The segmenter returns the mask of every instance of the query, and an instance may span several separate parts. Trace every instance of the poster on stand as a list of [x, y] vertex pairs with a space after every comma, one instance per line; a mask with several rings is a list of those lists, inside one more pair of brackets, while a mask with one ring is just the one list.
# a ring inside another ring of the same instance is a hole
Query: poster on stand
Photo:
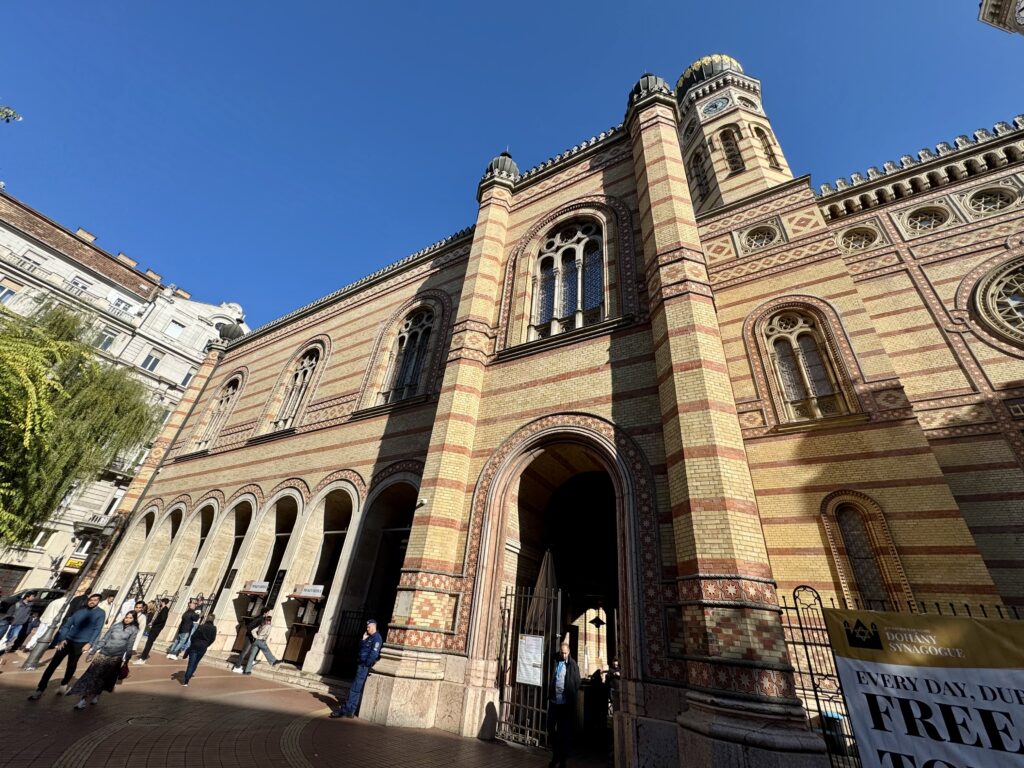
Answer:
[[539, 635], [520, 634], [519, 638], [516, 671], [516, 683], [542, 687], [543, 673], [544, 645], [544, 637]]
[[824, 615], [861, 763], [866, 768], [1024, 768], [1024, 621], [1015, 621], [826, 609]]

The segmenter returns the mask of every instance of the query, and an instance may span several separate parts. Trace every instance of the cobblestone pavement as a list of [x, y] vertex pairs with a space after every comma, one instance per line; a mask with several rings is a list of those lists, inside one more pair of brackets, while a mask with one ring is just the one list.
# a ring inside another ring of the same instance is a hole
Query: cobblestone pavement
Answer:
[[78, 712], [71, 708], [78, 698], [55, 695], [60, 675], [55, 675], [45, 695], [35, 703], [27, 700], [43, 670], [28, 672], [20, 670], [23, 653], [0, 656], [0, 768], [83, 768], [87, 766], [146, 768], [216, 766], [220, 768], [275, 766], [289, 768], [322, 768], [327, 766], [457, 768], [477, 766], [530, 768], [547, 765], [547, 754], [451, 735], [440, 731], [385, 727], [358, 720], [328, 720], [327, 714], [335, 702], [331, 696], [260, 677], [232, 674], [223, 662], [203, 663], [187, 689], [171, 676], [184, 671], [184, 663], [154, 656], [146, 666], [131, 666], [131, 675], [110, 694], [103, 694], [99, 704]]

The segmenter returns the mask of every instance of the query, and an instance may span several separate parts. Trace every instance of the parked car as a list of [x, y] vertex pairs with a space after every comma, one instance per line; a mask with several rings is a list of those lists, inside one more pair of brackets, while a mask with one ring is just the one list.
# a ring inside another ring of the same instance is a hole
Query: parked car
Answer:
[[35, 599], [33, 605], [38, 606], [38, 610], [42, 611], [52, 601], [66, 594], [67, 590], [50, 588], [28, 588], [4, 597], [0, 601], [0, 619], [4, 616], [11, 606], [12, 606], [24, 595], [29, 592], [35, 592]]

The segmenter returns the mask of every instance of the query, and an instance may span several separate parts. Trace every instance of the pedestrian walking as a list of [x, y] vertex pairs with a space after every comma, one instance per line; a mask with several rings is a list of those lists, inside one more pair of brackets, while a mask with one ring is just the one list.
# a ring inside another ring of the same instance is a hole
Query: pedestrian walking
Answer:
[[178, 660], [179, 654], [183, 655], [196, 624], [200, 617], [197, 607], [198, 604], [196, 600], [190, 600], [187, 609], [182, 615], [175, 639], [167, 653], [167, 658], [174, 660]]
[[77, 710], [83, 709], [89, 704], [96, 705], [103, 691], [112, 692], [121, 674], [122, 669], [130, 657], [138, 630], [134, 611], [128, 611], [121, 620], [113, 625], [90, 653], [90, 665], [86, 672], [69, 691], [69, 695], [77, 695], [81, 698], [73, 707]]
[[267, 608], [262, 615], [250, 621], [247, 625], [247, 636], [251, 642], [248, 650], [239, 656], [239, 664], [232, 669], [234, 673], [250, 675], [258, 655], [261, 651], [272, 667], [279, 663], [270, 650], [267, 643], [270, 633], [273, 614], [273, 609]]
[[24, 626], [23, 630], [6, 649], [7, 652], [12, 652], [20, 650], [24, 651], [23, 645], [25, 641], [34, 636], [40, 624], [41, 609], [35, 607], [32, 611], [30, 619]]
[[24, 651], [31, 651], [34, 647], [57, 621], [69, 599], [69, 595], [63, 595], [50, 602], [43, 611], [40, 617], [40, 623], [32, 637], [28, 639], [24, 646]]
[[33, 604], [36, 592], [30, 591], [25, 593], [22, 597], [9, 608], [5, 616], [8, 624], [7, 629], [0, 636], [0, 652], [4, 651], [9, 646], [13, 645], [15, 640], [19, 637], [31, 619], [33, 610]]
[[148, 626], [147, 638], [140, 658], [134, 662], [137, 665], [143, 665], [148, 661], [149, 655], [155, 642], [166, 624], [169, 612], [169, 600], [166, 598], [161, 598], [158, 602], [160, 607], [153, 612], [146, 612], [153, 617]]
[[551, 684], [551, 697], [548, 710], [548, 721], [549, 741], [553, 752], [549, 767], [565, 767], [572, 745], [576, 721], [576, 702], [581, 680], [578, 664], [570, 655], [570, 645], [567, 637], [561, 642], [560, 653], [556, 655]]
[[187, 668], [181, 680], [182, 686], [187, 687], [197, 668], [200, 661], [216, 638], [215, 616], [211, 613], [202, 624], [196, 628], [191, 638], [187, 653], [188, 661]]
[[116, 596], [116, 592], [112, 592], [104, 591], [102, 601], [100, 606], [104, 611], [105, 617], [115, 623], [118, 614], [114, 612], [113, 604]]
[[83, 652], [89, 650], [98, 637], [105, 622], [105, 613], [99, 606], [102, 595], [94, 594], [87, 599], [86, 605], [69, 616], [60, 629], [55, 639], [56, 652], [51, 659], [38, 683], [36, 691], [30, 695], [29, 700], [38, 700], [46, 689], [50, 679], [62, 662], [67, 659], [66, 669], [57, 692], [63, 695], [74, 675], [79, 659]]
[[360, 703], [364, 686], [370, 670], [375, 664], [380, 656], [383, 641], [377, 630], [377, 625], [375, 619], [369, 619], [360, 646], [357, 670], [345, 704], [334, 709], [330, 714], [330, 718], [349, 717], [355, 717]]

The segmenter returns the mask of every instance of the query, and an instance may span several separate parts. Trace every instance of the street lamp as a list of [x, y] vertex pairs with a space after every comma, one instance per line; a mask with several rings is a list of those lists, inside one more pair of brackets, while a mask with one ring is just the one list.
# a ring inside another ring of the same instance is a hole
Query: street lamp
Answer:
[[[103, 547], [110, 540], [118, 524], [114, 515], [107, 516], [95, 515], [88, 520], [74, 523], [75, 536], [81, 541], [91, 543], [86, 561], [80, 569], [67, 594], [72, 596], [77, 592]], [[47, 630], [44, 636], [37, 641], [22, 667], [22, 671], [31, 671], [38, 668], [42, 657], [62, 625], [68, 613], [72, 598], [69, 597], [59, 615]]]

